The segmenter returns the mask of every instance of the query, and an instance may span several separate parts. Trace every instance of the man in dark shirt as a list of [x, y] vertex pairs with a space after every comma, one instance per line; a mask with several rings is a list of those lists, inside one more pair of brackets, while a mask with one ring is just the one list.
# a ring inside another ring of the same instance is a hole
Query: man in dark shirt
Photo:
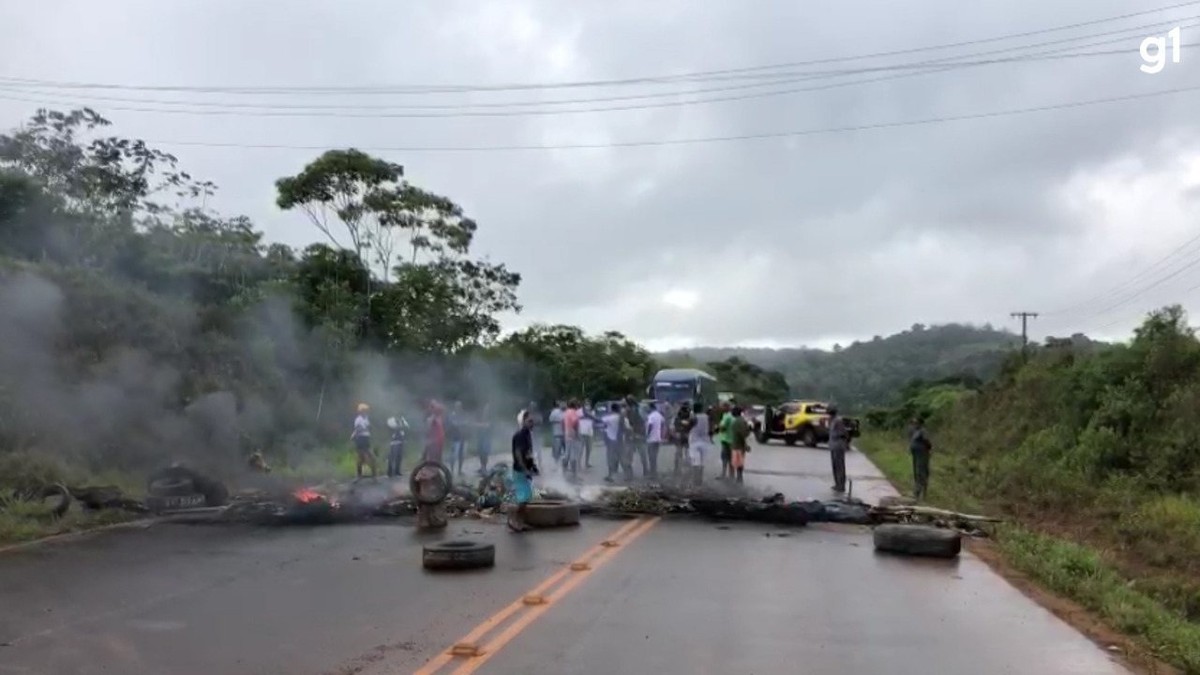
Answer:
[[687, 462], [688, 440], [688, 435], [695, 421], [691, 414], [691, 402], [685, 402], [679, 409], [673, 419], [672, 432], [675, 445], [674, 470], [674, 475], [680, 475]]
[[539, 471], [534, 459], [534, 443], [532, 434], [533, 416], [526, 411], [521, 414], [521, 425], [512, 438], [512, 473], [515, 497], [515, 507], [510, 513], [508, 524], [513, 531], [522, 532], [530, 529], [525, 520], [527, 505], [532, 499], [533, 493], [532, 479]]
[[930, 456], [932, 448], [932, 443], [924, 426], [924, 421], [922, 417], [918, 416], [913, 419], [909, 435], [910, 447], [913, 462], [914, 484], [914, 498], [919, 501], [923, 500], [927, 493], [930, 470]]

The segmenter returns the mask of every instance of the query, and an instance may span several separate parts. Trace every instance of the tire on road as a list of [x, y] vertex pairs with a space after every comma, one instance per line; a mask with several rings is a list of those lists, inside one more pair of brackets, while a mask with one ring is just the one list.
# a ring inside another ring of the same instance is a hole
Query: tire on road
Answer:
[[423, 568], [431, 570], [460, 570], [477, 569], [493, 567], [495, 563], [495, 549], [493, 544], [476, 542], [468, 540], [455, 540], [426, 545], [423, 549]]
[[945, 558], [955, 558], [961, 551], [961, 536], [957, 531], [930, 526], [909, 524], [886, 524], [875, 527], [873, 533], [875, 550], [904, 555]]
[[197, 475], [194, 479], [195, 491], [203, 495], [205, 499], [205, 506], [210, 507], [224, 506], [228, 502], [229, 494], [227, 487], [220, 481], [210, 478]]
[[578, 525], [580, 521], [580, 504], [556, 500], [535, 500], [528, 503], [525, 513], [525, 521], [530, 527], [541, 528], [558, 527]]
[[[426, 461], [416, 465], [410, 475], [409, 485], [410, 493], [414, 500], [423, 505], [435, 505], [443, 502], [453, 489], [453, 477], [449, 468], [440, 462], [432, 461]], [[423, 492], [418, 476], [430, 469], [436, 471], [440, 476], [440, 485], [435, 485], [435, 489], [430, 492]]]

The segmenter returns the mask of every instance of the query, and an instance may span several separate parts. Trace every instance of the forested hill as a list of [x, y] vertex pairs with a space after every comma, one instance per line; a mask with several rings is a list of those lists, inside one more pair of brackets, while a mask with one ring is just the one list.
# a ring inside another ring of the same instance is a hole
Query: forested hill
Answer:
[[738, 357], [762, 367], [783, 372], [794, 396], [836, 400], [844, 409], [860, 412], [870, 407], [892, 403], [903, 387], [912, 380], [932, 380], [962, 375], [985, 379], [995, 374], [1006, 355], [1019, 347], [1021, 337], [1007, 331], [961, 324], [951, 324], [928, 327], [917, 324], [906, 331], [830, 350], [810, 349], [714, 348], [706, 347], [658, 354], [661, 360], [688, 358], [707, 363]]

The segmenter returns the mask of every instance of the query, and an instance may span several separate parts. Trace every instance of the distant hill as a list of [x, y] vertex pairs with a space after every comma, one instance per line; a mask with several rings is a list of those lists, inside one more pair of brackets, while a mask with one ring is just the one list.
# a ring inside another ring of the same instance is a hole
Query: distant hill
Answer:
[[[834, 348], [829, 351], [809, 348], [779, 349], [706, 347], [668, 352], [655, 355], [662, 362], [706, 364], [736, 357], [763, 368], [783, 372], [793, 396], [837, 401], [845, 410], [860, 413], [871, 407], [894, 404], [902, 389], [913, 380], [933, 380], [962, 375], [985, 380], [997, 373], [1005, 358], [1019, 348], [1020, 337], [1008, 331], [962, 324], [951, 324], [928, 327], [917, 323], [908, 330], [886, 337], [875, 336], [872, 340]], [[1073, 336], [1072, 341], [1088, 341], [1084, 336]]]

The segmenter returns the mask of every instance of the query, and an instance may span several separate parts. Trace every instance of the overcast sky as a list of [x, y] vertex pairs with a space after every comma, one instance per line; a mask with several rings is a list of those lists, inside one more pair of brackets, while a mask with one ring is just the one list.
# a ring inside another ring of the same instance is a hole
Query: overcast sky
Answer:
[[[1153, 264], [1200, 233], [1200, 90], [1039, 112], [784, 137], [781, 132], [814, 131], [980, 115], [1200, 86], [1200, 18], [1200, 4], [1018, 38], [993, 39], [1147, 11], [1179, 0], [824, 2], [749, 0], [333, 1], [288, 0], [0, 1], [0, 78], [149, 86], [375, 87], [371, 95], [278, 95], [111, 89], [31, 88], [0, 81], [0, 126], [14, 127], [41, 103], [92, 105], [115, 122], [116, 133], [145, 138], [178, 155], [185, 168], [220, 185], [214, 208], [252, 217], [269, 239], [301, 246], [319, 237], [301, 215], [275, 209], [273, 180], [300, 170], [320, 150], [237, 146], [359, 147], [404, 165], [409, 181], [457, 200], [480, 225], [475, 250], [522, 272], [523, 314], [508, 322], [510, 329], [532, 321], [579, 324], [589, 331], [618, 329], [654, 347], [739, 344], [824, 346], [903, 330], [914, 323], [965, 321], [1017, 328], [1012, 310], [1040, 311], [1033, 335], [1084, 332], [1123, 338], [1146, 310], [1174, 301], [1200, 311], [1200, 241], [1155, 268]], [[406, 95], [377, 93], [386, 86], [582, 83], [710, 72], [696, 81]], [[1182, 24], [1182, 58], [1154, 76], [1139, 71], [1141, 38], [1170, 28]], [[385, 148], [581, 145], [594, 148], [472, 151], [416, 151]], [[628, 147], [619, 144], [750, 135], [767, 138]], [[913, 63], [953, 57], [976, 64], [923, 73]], [[464, 117], [463, 112], [544, 112], [591, 108], [591, 112]], [[978, 63], [1051, 51], [1088, 56]], [[851, 57], [968, 42], [972, 44], [865, 59]], [[761, 86], [770, 74], [790, 74], [790, 82]], [[554, 106], [543, 102], [564, 99], [611, 100]], [[173, 114], [168, 109], [238, 114]], [[789, 69], [744, 69], [801, 62]], [[453, 116], [412, 118], [412, 112]]]

